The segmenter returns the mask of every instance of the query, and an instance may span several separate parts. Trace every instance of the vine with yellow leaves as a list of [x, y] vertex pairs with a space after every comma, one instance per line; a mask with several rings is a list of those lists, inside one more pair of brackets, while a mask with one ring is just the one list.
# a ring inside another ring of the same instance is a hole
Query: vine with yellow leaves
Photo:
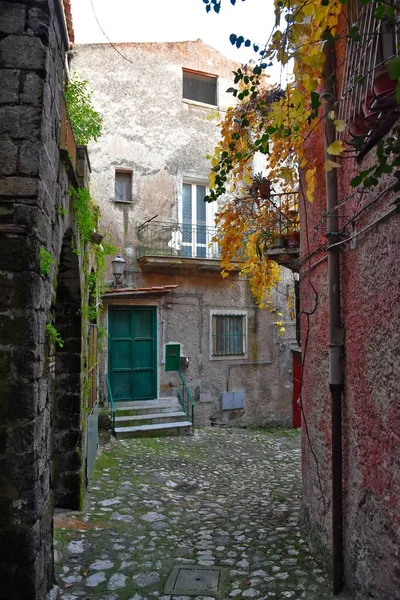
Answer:
[[[306, 156], [305, 143], [311, 133], [323, 119], [332, 119], [338, 133], [345, 129], [346, 123], [338, 119], [333, 111], [324, 110], [324, 103], [332, 98], [332, 94], [322, 89], [325, 46], [343, 37], [356, 40], [358, 33], [354, 25], [347, 31], [339, 31], [339, 17], [346, 0], [274, 0], [275, 14], [275, 26], [269, 42], [259, 53], [261, 57], [260, 63], [254, 67], [244, 66], [235, 71], [234, 87], [228, 89], [239, 102], [228, 110], [221, 126], [221, 139], [211, 160], [210, 191], [206, 201], [215, 201], [227, 194], [232, 198], [224, 203], [217, 214], [218, 240], [221, 249], [223, 276], [228, 275], [237, 261], [242, 260], [242, 272], [248, 276], [253, 293], [259, 305], [263, 306], [271, 290], [279, 279], [279, 268], [275, 263], [260, 255], [258, 240], [263, 235], [265, 241], [274, 229], [271, 196], [264, 198], [254, 192], [252, 164], [255, 155], [264, 154], [267, 158], [267, 178], [273, 190], [289, 199], [285, 207], [286, 213], [295, 210], [300, 168], [303, 173], [305, 198], [310, 202], [314, 200], [316, 165]], [[284, 66], [294, 60], [293, 76], [284, 89], [268, 87], [264, 73], [271, 61], [277, 61]], [[343, 142], [339, 139], [326, 148], [331, 157], [324, 162], [327, 171], [340, 167], [336, 159], [345, 149]], [[384, 0], [377, 0], [375, 18], [383, 18], [388, 9]], [[232, 33], [231, 42], [238, 47], [251, 45], [251, 41]], [[204, 0], [208, 12], [212, 8], [219, 13], [222, 0]], [[397, 76], [398, 59], [393, 59], [392, 68]]]

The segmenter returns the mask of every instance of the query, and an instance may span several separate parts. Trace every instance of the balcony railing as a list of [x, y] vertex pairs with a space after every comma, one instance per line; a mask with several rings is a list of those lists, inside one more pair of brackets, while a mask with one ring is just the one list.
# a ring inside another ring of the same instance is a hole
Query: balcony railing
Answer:
[[220, 260], [220, 255], [218, 243], [212, 240], [216, 234], [216, 228], [197, 224], [197, 225], [181, 223], [151, 221], [138, 227], [138, 237], [139, 243], [138, 254], [138, 258], [147, 257], [171, 257], [206, 260]]
[[388, 0], [387, 5], [392, 4], [393, 15], [391, 19], [376, 20], [375, 16], [377, 8], [375, 3], [347, 2], [347, 15], [349, 24], [356, 33], [347, 42], [344, 70], [338, 114], [338, 118], [346, 122], [346, 129], [337, 136], [354, 147], [360, 158], [390, 129], [399, 116], [399, 108], [395, 98], [395, 93], [397, 81], [391, 79], [388, 73], [387, 62], [398, 55], [398, 49], [400, 41], [400, 29], [399, 10], [395, 3]]
[[259, 247], [260, 253], [262, 253], [282, 266], [298, 271], [299, 263], [300, 227], [298, 208], [298, 193], [290, 193], [288, 194], [271, 194], [269, 201], [269, 208], [266, 214], [266, 230], [259, 238]]

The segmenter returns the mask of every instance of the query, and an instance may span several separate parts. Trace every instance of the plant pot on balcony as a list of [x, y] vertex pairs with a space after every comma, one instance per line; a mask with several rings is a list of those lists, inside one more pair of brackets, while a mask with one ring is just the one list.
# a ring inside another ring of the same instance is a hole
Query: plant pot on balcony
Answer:
[[300, 239], [300, 232], [298, 231], [289, 231], [286, 235], [288, 248], [289, 247], [299, 247]]
[[96, 244], [100, 244], [102, 241], [104, 236], [96, 232], [92, 232], [90, 235], [90, 239], [91, 243]]
[[288, 246], [288, 238], [287, 234], [281, 233], [273, 235], [272, 240], [272, 247], [275, 248], [283, 248]]
[[362, 102], [362, 109], [364, 116], [364, 122], [365, 126], [371, 129], [376, 125], [380, 110], [375, 107], [374, 100], [375, 102], [375, 97], [370, 91], [366, 96]]
[[364, 115], [358, 114], [350, 121], [348, 128], [349, 133], [352, 138], [364, 136], [368, 133], [371, 128], [369, 121], [365, 117]]
[[258, 186], [259, 195], [260, 193], [261, 198], [266, 199], [268, 199], [270, 197], [271, 193], [271, 185], [269, 181], [268, 182], [262, 183], [261, 182]]
[[381, 110], [390, 108], [396, 105], [395, 94], [397, 84], [396, 80], [390, 78], [387, 67], [385, 65], [375, 70], [374, 75], [374, 82], [373, 87], [376, 101], [375, 104], [375, 109]]

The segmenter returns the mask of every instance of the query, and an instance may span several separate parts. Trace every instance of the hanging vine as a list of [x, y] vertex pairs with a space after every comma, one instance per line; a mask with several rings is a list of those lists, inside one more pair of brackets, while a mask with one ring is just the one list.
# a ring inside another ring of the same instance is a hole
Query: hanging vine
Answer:
[[[339, 26], [340, 15], [346, 0], [274, 0], [275, 24], [265, 48], [233, 33], [229, 39], [236, 46], [251, 46], [260, 55], [259, 64], [253, 67], [245, 66], [234, 72], [234, 87], [228, 89], [238, 101], [236, 105], [228, 109], [221, 125], [221, 138], [211, 159], [210, 192], [206, 200], [215, 201], [227, 194], [234, 197], [217, 212], [218, 238], [222, 253], [223, 276], [228, 275], [241, 255], [243, 262], [242, 272], [249, 276], [253, 292], [259, 304], [264, 305], [265, 292], [269, 293], [279, 276], [278, 267], [260, 255], [259, 238], [264, 235], [264, 242], [273, 230], [270, 198], [263, 199], [251, 193], [253, 180], [252, 165], [255, 155], [266, 155], [266, 175], [272, 189], [293, 199], [298, 188], [300, 169], [306, 199], [313, 203], [316, 186], [316, 161], [306, 153], [306, 141], [323, 119], [331, 119], [338, 133], [346, 129], [346, 123], [325, 107], [325, 102], [332, 99], [332, 94], [323, 90], [323, 70], [325, 62], [325, 47], [343, 37], [357, 43], [360, 39], [358, 28], [351, 24], [342, 32]], [[366, 186], [374, 184], [377, 174], [382, 175], [398, 164], [398, 155], [391, 161], [387, 159], [397, 141], [392, 138], [379, 149], [379, 165], [361, 173], [351, 184], [355, 186], [363, 182]], [[265, 71], [272, 61], [285, 66], [293, 62], [293, 75], [283, 89], [268, 86]], [[324, 166], [327, 171], [341, 167], [337, 160], [346, 149], [342, 140], [338, 139], [327, 148], [328, 157]], [[393, 8], [384, 0], [378, 0], [375, 4], [375, 19], [392, 19]], [[400, 77], [400, 58], [395, 57], [388, 62], [389, 75], [395, 80]], [[221, 11], [221, 0], [203, 0], [207, 10]], [[286, 202], [286, 214], [296, 210], [296, 200]], [[400, 82], [395, 96], [400, 100]], [[372, 0], [362, 0], [363, 5]]]

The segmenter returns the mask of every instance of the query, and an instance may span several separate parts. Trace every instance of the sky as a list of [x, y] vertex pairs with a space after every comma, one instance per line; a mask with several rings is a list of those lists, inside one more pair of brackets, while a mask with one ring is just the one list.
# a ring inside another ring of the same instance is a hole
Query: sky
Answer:
[[[107, 43], [107, 37], [113, 42], [144, 42], [202, 40], [233, 60], [244, 63], [252, 59], [257, 59], [257, 55], [249, 48], [236, 49], [228, 40], [231, 33], [241, 35], [262, 46], [268, 38], [274, 22], [273, 0], [238, 0], [236, 5], [232, 6], [229, 0], [223, 0], [219, 15], [212, 10], [207, 14], [203, 0], [72, 0], [72, 12], [76, 43]], [[269, 69], [273, 81], [279, 80], [280, 72], [277, 67]]]

